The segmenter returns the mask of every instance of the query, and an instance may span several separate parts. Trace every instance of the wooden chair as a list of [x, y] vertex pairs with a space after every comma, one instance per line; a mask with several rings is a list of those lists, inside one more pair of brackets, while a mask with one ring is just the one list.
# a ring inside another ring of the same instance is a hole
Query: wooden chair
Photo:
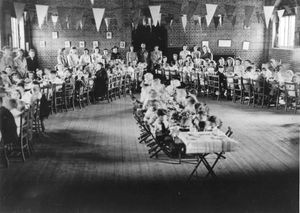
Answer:
[[53, 94], [52, 99], [53, 97], [53, 104], [54, 112], [57, 113], [59, 109], [62, 111], [64, 106], [63, 92], [62, 85], [59, 85], [53, 84], [52, 88]]
[[279, 99], [281, 92], [279, 82], [272, 81], [272, 82], [269, 81], [265, 83], [267, 84], [266, 88], [268, 88], [268, 94], [265, 94], [268, 96], [267, 105], [269, 109], [272, 105], [276, 107], [277, 110], [279, 106]]
[[227, 91], [226, 93], [227, 99], [231, 98], [233, 102], [235, 102], [235, 98], [234, 87], [234, 77], [227, 77], [226, 84], [227, 82]]
[[50, 112], [53, 113], [53, 91], [52, 86], [49, 85], [41, 87], [41, 92], [43, 96], [44, 94], [48, 102], [50, 108]]
[[71, 83], [65, 83], [63, 87], [63, 91], [64, 105], [65, 110], [68, 111], [69, 105], [73, 110], [74, 112], [75, 108], [75, 85]]
[[288, 107], [294, 108], [294, 113], [298, 112], [297, 111], [297, 109], [300, 104], [300, 100], [299, 95], [300, 91], [300, 87], [299, 85], [295, 83], [291, 83], [285, 82], [284, 86], [285, 90], [285, 111], [289, 110], [288, 109]]
[[29, 157], [31, 153], [29, 142], [29, 133], [30, 129], [29, 128], [30, 122], [29, 111], [27, 110], [23, 112], [20, 117], [20, 125], [19, 140], [19, 144], [17, 148], [15, 149], [18, 150], [18, 147], [21, 153], [21, 157], [23, 161], [24, 163], [26, 159], [25, 157], [25, 153], [26, 151]]
[[79, 107], [81, 110], [84, 106], [84, 98], [85, 90], [85, 86], [81, 80], [76, 80], [75, 85], [75, 98], [76, 104], [77, 102]]
[[242, 78], [240, 77], [234, 77], [233, 81], [234, 87], [234, 101], [235, 103], [237, 99], [240, 99], [241, 104], [242, 102], [243, 95], [242, 92], [243, 89], [242, 84]]
[[115, 91], [114, 85], [113, 78], [109, 77], [108, 84], [107, 94], [106, 96], [109, 103], [111, 101], [112, 103], [112, 98], [114, 95], [114, 89]]
[[208, 94], [206, 95], [211, 95], [215, 96], [215, 95], [217, 96], [217, 100], [219, 101], [221, 93], [220, 83], [220, 79], [218, 75], [208, 75], [208, 92], [207, 90]]
[[255, 104], [259, 102], [257, 101], [261, 101], [261, 107], [265, 106], [264, 105], [264, 102], [266, 98], [265, 89], [265, 79], [261, 80], [252, 80], [253, 94], [253, 107], [255, 107]]
[[242, 94], [241, 103], [243, 103], [244, 104], [246, 99], [248, 99], [248, 104], [249, 106], [252, 98], [253, 100], [252, 91], [252, 87], [251, 80], [248, 78], [241, 78], [242, 86]]
[[42, 129], [41, 121], [40, 116], [40, 100], [36, 100], [32, 105], [31, 108], [33, 108], [29, 111], [31, 111], [32, 127], [32, 131], [33, 131], [39, 135], [43, 130]]

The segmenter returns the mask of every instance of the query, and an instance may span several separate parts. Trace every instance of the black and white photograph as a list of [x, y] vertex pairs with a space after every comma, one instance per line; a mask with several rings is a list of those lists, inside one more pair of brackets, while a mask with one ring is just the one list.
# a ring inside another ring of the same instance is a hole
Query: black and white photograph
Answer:
[[300, 0], [0, 0], [0, 213], [299, 213], [300, 76]]

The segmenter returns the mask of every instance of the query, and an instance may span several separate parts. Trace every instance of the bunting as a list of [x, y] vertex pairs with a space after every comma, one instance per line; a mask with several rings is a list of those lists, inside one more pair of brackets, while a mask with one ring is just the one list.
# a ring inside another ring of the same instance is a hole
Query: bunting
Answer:
[[51, 17], [52, 21], [54, 25], [55, 26], [56, 26], [58, 19], [58, 15], [56, 14], [52, 14]]
[[185, 14], [181, 17], [182, 23], [182, 27], [183, 25], [184, 32], [186, 32], [187, 20], [187, 15]]
[[190, 1], [188, 5], [187, 18], [189, 21], [195, 13], [196, 10], [199, 3], [200, 2], [194, 1]]
[[282, 18], [285, 11], [284, 9], [280, 10], [277, 10], [277, 14], [280, 20]]
[[49, 6], [47, 5], [37, 5], [39, 4], [35, 5], [36, 7], [37, 16], [39, 25], [40, 29], [41, 28], [44, 22], [47, 15], [48, 10]]
[[215, 27], [217, 30], [217, 28], [220, 23], [220, 17], [218, 16], [214, 16], [213, 18]]
[[197, 7], [194, 12], [195, 15], [200, 15], [198, 16], [205, 17], [207, 15], [207, 11], [205, 6], [203, 5], [205, 4], [198, 3]]
[[274, 6], [264, 6], [263, 10], [264, 8], [265, 21], [267, 29], [269, 27], [269, 23], [272, 15], [273, 14]]
[[245, 13], [244, 26], [246, 26], [248, 28], [250, 25], [250, 20], [254, 10], [254, 6], [245, 6]]
[[28, 11], [25, 10], [23, 13], [24, 17], [24, 21], [26, 22], [28, 17]]
[[153, 26], [154, 24], [155, 26], [159, 23], [160, 23], [161, 16], [160, 12], [161, 6], [159, 5], [155, 6], [149, 6], [150, 11], [152, 18], [153, 22]]
[[18, 20], [19, 22], [23, 16], [24, 13], [25, 3], [22, 3], [14, 2], [14, 7], [16, 16]]
[[226, 17], [230, 19], [231, 20], [235, 14], [235, 12], [236, 6], [232, 5], [225, 4], [225, 9]]
[[105, 9], [106, 8], [93, 8], [93, 13], [96, 25], [96, 28], [98, 32], [99, 32], [102, 20], [104, 15]]
[[105, 21], [107, 32], [109, 30], [109, 26], [111, 21], [111, 18], [106, 18], [104, 19]]
[[207, 15], [206, 16], [207, 26], [209, 26], [211, 22], [215, 12], [218, 5], [216, 4], [206, 4]]

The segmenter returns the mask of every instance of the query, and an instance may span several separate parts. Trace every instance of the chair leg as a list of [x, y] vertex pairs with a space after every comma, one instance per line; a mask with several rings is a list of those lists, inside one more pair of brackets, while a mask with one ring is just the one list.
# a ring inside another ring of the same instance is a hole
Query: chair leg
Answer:
[[3, 151], [3, 155], [5, 163], [6, 168], [9, 168], [9, 161], [7, 153], [7, 149], [6, 151], [7, 148], [4, 144]]

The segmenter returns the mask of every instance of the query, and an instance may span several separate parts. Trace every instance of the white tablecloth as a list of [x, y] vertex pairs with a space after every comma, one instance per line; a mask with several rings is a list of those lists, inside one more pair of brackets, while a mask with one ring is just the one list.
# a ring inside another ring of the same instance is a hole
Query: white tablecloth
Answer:
[[177, 137], [182, 142], [186, 145], [186, 154], [202, 154], [207, 153], [226, 152], [230, 152], [235, 151], [238, 145], [238, 142], [228, 137], [222, 132], [212, 133], [214, 132], [180, 132]]

